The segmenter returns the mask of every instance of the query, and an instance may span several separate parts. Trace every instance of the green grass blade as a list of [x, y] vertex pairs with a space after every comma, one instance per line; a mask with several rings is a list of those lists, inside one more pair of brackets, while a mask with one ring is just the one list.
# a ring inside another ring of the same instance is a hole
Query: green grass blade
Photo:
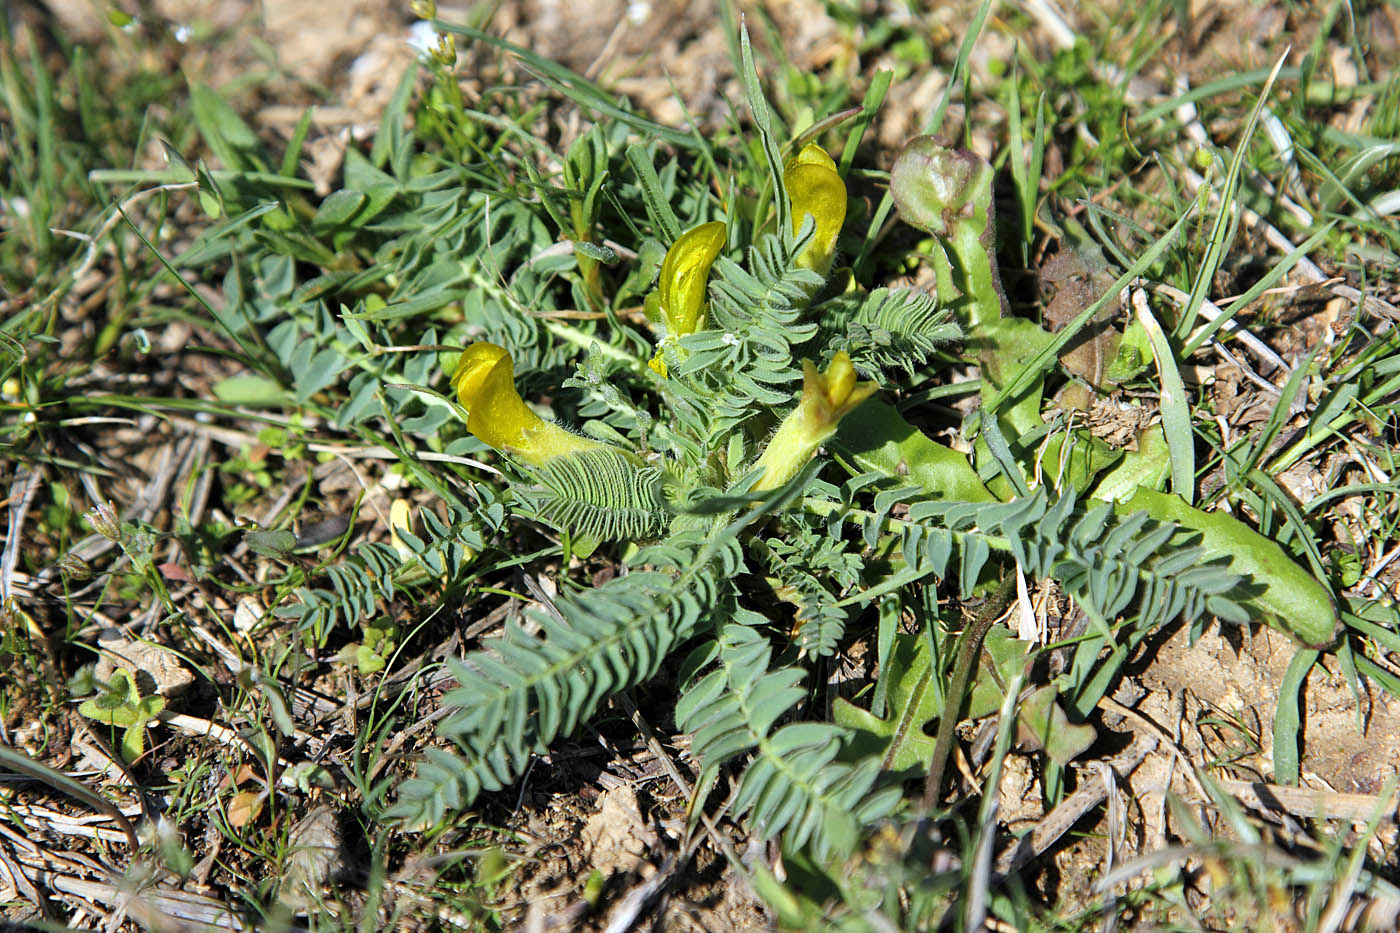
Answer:
[[1145, 293], [1139, 290], [1134, 297], [1137, 319], [1147, 332], [1152, 347], [1161, 385], [1159, 396], [1162, 424], [1168, 447], [1173, 491], [1189, 504], [1194, 503], [1195, 467], [1194, 440], [1190, 405], [1170, 341], [1148, 307]]
[[862, 101], [861, 109], [851, 128], [839, 162], [839, 172], [843, 178], [847, 177], [860, 143], [883, 102], [893, 79], [893, 72], [882, 69], [875, 74]]
[[287, 148], [284, 153], [279, 172], [280, 176], [291, 177], [296, 176], [302, 150], [310, 129], [314, 113], [314, 108], [308, 108], [299, 120], [288, 143]]
[[1315, 649], [1299, 649], [1291, 661], [1279, 686], [1278, 701], [1273, 728], [1274, 781], [1284, 785], [1297, 785], [1300, 776], [1299, 743], [1302, 727], [1300, 705], [1302, 688], [1309, 671], [1319, 658], [1320, 652]]
[[1174, 330], [1174, 337], [1179, 341], [1184, 340], [1194, 328], [1202, 304], [1205, 300], [1229, 246], [1234, 240], [1241, 216], [1240, 206], [1236, 202], [1244, 160], [1258, 125], [1270, 92], [1288, 55], [1287, 50], [1276, 63], [1256, 101], [1229, 166], [1223, 190], [1220, 194], [1220, 209], [1211, 230], [1207, 252], [1190, 293], [1190, 300]]
[[1231, 302], [1225, 313], [1208, 323], [1186, 342], [1181, 351], [1181, 358], [1190, 358], [1200, 346], [1210, 339], [1236, 315], [1238, 311], [1246, 307], [1279, 281], [1302, 259], [1307, 256], [1323, 242], [1338, 222], [1332, 221], [1325, 225], [1292, 251], [1247, 291]]
[[669, 202], [663, 195], [660, 180], [650, 155], [641, 145], [633, 144], [628, 147], [626, 156], [640, 184], [645, 205], [658, 227], [657, 232], [666, 244], [674, 243], [681, 234], [681, 225]]
[[[773, 130], [772, 115], [761, 87], [747, 28], [741, 25], [740, 39], [741, 61], [741, 76], [746, 96], [767, 162], [774, 192], [783, 192], [783, 166], [781, 156]], [[778, 230], [786, 237], [790, 228], [790, 205], [786, 197], [775, 195], [774, 200]]]

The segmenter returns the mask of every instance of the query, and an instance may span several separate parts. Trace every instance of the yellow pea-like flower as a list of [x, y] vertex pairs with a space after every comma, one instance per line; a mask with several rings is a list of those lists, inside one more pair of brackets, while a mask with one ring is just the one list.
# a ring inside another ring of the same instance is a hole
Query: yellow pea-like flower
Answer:
[[798, 407], [784, 419], [756, 465], [765, 471], [753, 489], [760, 491], [778, 488], [792, 478], [812, 456], [820, 445], [835, 432], [841, 418], [854, 409], [879, 388], [875, 382], [858, 382], [854, 366], [845, 350], [834, 355], [825, 372], [819, 372], [810, 360], [803, 360], [804, 384]]
[[[710, 269], [727, 240], [727, 227], [722, 221], [712, 221], [694, 227], [682, 234], [671, 246], [663, 259], [657, 288], [648, 299], [648, 311], [665, 326], [664, 339], [669, 340], [696, 332], [704, 325], [707, 304], [706, 293]], [[659, 348], [649, 366], [665, 377], [666, 367], [662, 352]]]
[[467, 427], [472, 434], [492, 447], [509, 453], [530, 464], [538, 466], [557, 456], [597, 449], [608, 446], [598, 441], [576, 435], [557, 425], [540, 418], [523, 402], [514, 385], [513, 361], [508, 351], [493, 343], [481, 341], [473, 344], [462, 353], [451, 381], [461, 404], [468, 411]]
[[786, 164], [783, 180], [791, 203], [792, 236], [796, 236], [808, 214], [812, 215], [815, 223], [815, 237], [797, 258], [798, 265], [825, 275], [830, 269], [834, 258], [837, 239], [845, 220], [847, 205], [847, 190], [833, 160], [819, 145], [809, 144]]
[[662, 318], [670, 336], [681, 336], [695, 332], [703, 325], [706, 306], [706, 291], [711, 267], [724, 245], [727, 235], [725, 223], [713, 221], [692, 228], [681, 235], [669, 249], [662, 263], [657, 290]]

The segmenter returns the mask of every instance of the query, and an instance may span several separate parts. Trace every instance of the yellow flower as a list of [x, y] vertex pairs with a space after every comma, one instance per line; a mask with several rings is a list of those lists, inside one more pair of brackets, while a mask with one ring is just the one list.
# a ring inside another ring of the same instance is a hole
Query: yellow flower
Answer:
[[538, 466], [557, 456], [608, 447], [601, 442], [579, 436], [539, 417], [522, 400], [513, 383], [513, 362], [508, 351], [492, 343], [481, 341], [473, 344], [462, 353], [451, 381], [461, 403], [468, 413], [467, 427], [472, 434], [493, 448], [505, 451], [530, 464]]
[[847, 191], [832, 159], [819, 145], [809, 144], [786, 164], [783, 181], [792, 205], [792, 235], [796, 236], [807, 214], [812, 215], [815, 223], [815, 236], [797, 259], [798, 265], [825, 275], [831, 267], [835, 252], [836, 241], [845, 220], [847, 204]]
[[706, 302], [706, 292], [710, 269], [727, 239], [726, 227], [723, 222], [714, 221], [699, 225], [683, 233], [669, 249], [662, 263], [658, 285], [661, 312], [669, 334], [673, 336], [681, 336], [695, 332], [703, 325]]
[[811, 360], [803, 360], [804, 386], [797, 408], [784, 419], [757, 463], [765, 471], [753, 489], [759, 491], [778, 488], [792, 478], [812, 456], [820, 445], [835, 432], [841, 418], [854, 409], [879, 388], [875, 382], [857, 382], [856, 373], [848, 354], [843, 350], [834, 355], [825, 373], [819, 373]]
[[[697, 332], [704, 324], [708, 278], [711, 267], [727, 239], [727, 231], [724, 222], [714, 221], [698, 225], [683, 233], [668, 250], [662, 262], [657, 289], [648, 297], [647, 312], [665, 326], [664, 340], [672, 341], [678, 337]], [[662, 350], [659, 348], [650, 365], [652, 369], [665, 377], [666, 371]]]

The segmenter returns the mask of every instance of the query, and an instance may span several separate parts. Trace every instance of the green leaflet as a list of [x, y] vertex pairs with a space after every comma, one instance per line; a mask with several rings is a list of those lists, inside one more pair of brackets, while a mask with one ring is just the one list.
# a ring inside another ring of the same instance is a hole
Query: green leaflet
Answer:
[[289, 393], [274, 381], [253, 373], [241, 373], [219, 381], [212, 386], [213, 393], [219, 399], [232, 405], [263, 406], [274, 406], [286, 404], [289, 398]]
[[1231, 572], [1248, 575], [1240, 602], [1263, 621], [1292, 635], [1308, 647], [1322, 648], [1334, 641], [1342, 625], [1329, 590], [1293, 561], [1278, 544], [1224, 513], [1207, 513], [1191, 506], [1175, 496], [1141, 487], [1115, 507], [1121, 517], [1142, 510], [1158, 521], [1173, 522], [1180, 526], [1173, 538], [1179, 544], [1199, 535], [1205, 561], [1225, 557]]

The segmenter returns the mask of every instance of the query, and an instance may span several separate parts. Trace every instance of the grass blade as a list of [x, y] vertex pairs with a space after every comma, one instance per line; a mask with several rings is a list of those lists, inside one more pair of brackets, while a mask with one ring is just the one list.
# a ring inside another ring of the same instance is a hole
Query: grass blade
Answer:
[[1163, 428], [1168, 447], [1173, 491], [1189, 504], [1194, 504], [1195, 456], [1190, 406], [1172, 347], [1165, 333], [1149, 309], [1145, 292], [1139, 289], [1134, 294], [1133, 300], [1137, 317], [1149, 336], [1160, 379], [1160, 405]]
[[1293, 657], [1279, 686], [1279, 699], [1274, 722], [1273, 735], [1274, 779], [1278, 784], [1297, 785], [1300, 773], [1299, 752], [1299, 739], [1301, 732], [1301, 715], [1299, 706], [1303, 684], [1309, 671], [1318, 659], [1320, 653], [1314, 649], [1300, 649]]
[[1241, 215], [1236, 201], [1244, 159], [1260, 120], [1266, 100], [1290, 52], [1291, 46], [1279, 58], [1270, 74], [1250, 115], [1240, 141], [1230, 163], [1224, 187], [1220, 194], [1221, 208], [1212, 227], [1208, 249], [1190, 293], [1190, 300], [1174, 330], [1174, 336], [1181, 341], [1194, 329], [1197, 316], [1228, 248], [1234, 239]]

